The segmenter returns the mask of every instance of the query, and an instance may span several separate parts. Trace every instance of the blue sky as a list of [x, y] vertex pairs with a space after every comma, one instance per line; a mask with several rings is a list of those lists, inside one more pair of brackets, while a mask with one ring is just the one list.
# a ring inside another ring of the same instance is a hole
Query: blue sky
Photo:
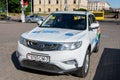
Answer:
[[106, 0], [110, 5], [112, 8], [120, 8], [120, 0]]

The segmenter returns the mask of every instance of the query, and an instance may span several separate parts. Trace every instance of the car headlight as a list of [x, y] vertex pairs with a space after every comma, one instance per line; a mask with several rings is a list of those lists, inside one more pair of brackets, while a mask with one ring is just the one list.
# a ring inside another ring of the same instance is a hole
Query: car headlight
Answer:
[[82, 41], [77, 42], [67, 43], [62, 44], [62, 45], [60, 49], [61, 50], [73, 50], [77, 49], [82, 45]]
[[26, 39], [22, 37], [21, 36], [19, 40], [20, 44], [26, 45]]

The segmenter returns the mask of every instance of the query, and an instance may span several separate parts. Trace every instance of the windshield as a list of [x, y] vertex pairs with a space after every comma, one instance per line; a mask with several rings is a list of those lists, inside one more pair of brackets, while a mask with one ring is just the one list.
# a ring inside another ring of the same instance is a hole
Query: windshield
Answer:
[[75, 14], [67, 14], [59, 13], [56, 13], [52, 14], [44, 21], [40, 27], [45, 27], [49, 28], [47, 27], [51, 28], [55, 28], [70, 29], [81, 30], [85, 30], [86, 28], [86, 16], [85, 15]]

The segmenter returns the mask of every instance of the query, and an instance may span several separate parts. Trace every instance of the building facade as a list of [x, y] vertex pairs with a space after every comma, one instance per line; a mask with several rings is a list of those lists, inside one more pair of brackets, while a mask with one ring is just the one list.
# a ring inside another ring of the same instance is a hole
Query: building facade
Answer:
[[110, 9], [110, 5], [106, 2], [102, 1], [89, 1], [88, 4], [88, 10], [93, 11], [98, 11], [105, 10], [109, 10]]
[[34, 12], [35, 13], [51, 13], [55, 11], [66, 11], [64, 10], [73, 11], [75, 9], [77, 9], [82, 8], [87, 9], [87, 6], [88, 0], [33, 0]]
[[115, 8], [112, 10], [117, 11], [120, 13], [120, 8]]

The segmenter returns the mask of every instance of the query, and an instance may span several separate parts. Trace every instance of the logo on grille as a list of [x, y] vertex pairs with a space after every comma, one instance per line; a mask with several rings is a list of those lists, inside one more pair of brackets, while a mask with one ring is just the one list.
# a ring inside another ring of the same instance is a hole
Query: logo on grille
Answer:
[[45, 45], [44, 44], [40, 44], [37, 46], [41, 49], [45, 48]]

